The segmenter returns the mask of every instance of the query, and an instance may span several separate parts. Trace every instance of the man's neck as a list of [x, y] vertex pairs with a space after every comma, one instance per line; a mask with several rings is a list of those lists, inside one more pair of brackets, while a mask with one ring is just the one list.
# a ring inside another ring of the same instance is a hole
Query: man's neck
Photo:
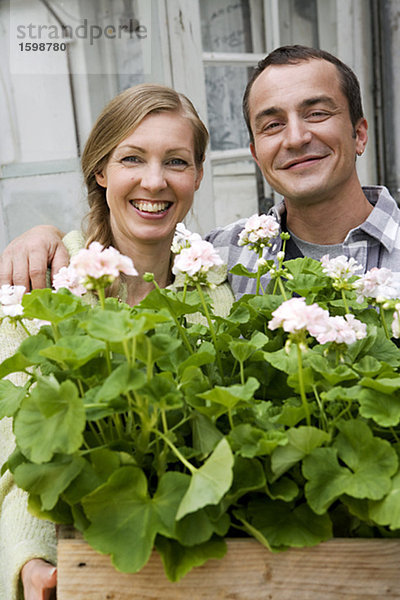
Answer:
[[304, 204], [295, 204], [285, 198], [287, 214], [287, 227], [300, 239], [316, 244], [339, 244], [343, 242], [349, 231], [357, 227], [367, 219], [373, 207], [368, 201], [360, 188], [359, 193], [350, 199], [342, 200], [329, 200], [316, 203]]

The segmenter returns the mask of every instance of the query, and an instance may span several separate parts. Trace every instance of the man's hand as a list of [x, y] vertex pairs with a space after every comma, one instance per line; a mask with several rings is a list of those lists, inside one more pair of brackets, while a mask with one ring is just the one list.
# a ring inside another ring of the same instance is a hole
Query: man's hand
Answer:
[[15, 285], [24, 285], [27, 291], [33, 289], [46, 287], [46, 275], [47, 269], [50, 265], [52, 276], [69, 263], [69, 254], [62, 242], [63, 233], [55, 227], [48, 225], [41, 225], [33, 228], [16, 238], [8, 245], [0, 257], [0, 285], [6, 284]]
[[32, 559], [25, 564], [20, 572], [24, 590], [24, 596], [25, 600], [51, 600], [51, 598], [55, 598], [55, 590], [57, 578], [57, 571], [55, 567], [49, 563], [41, 559]]

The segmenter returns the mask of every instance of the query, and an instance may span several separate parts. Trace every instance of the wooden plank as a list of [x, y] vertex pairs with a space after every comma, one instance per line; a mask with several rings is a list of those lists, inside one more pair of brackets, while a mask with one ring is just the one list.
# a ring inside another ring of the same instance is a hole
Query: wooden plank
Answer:
[[400, 540], [376, 540], [336, 539], [311, 548], [291, 549], [282, 553], [271, 553], [254, 540], [240, 539], [228, 540], [228, 554], [221, 560], [211, 560], [204, 566], [195, 568], [179, 582], [171, 583], [166, 579], [159, 556], [154, 551], [148, 564], [138, 574], [125, 574], [117, 572], [112, 566], [108, 557], [97, 554], [81, 539], [60, 539], [58, 551], [58, 579], [57, 600], [367, 600], [400, 599]]

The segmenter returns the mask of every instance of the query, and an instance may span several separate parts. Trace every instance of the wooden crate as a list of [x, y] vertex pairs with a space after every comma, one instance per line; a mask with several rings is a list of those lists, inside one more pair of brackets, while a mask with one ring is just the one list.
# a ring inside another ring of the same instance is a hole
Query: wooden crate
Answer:
[[271, 553], [253, 539], [233, 539], [228, 541], [228, 553], [222, 560], [211, 560], [203, 566], [194, 569], [177, 583], [171, 583], [166, 579], [159, 556], [154, 551], [148, 564], [138, 574], [125, 574], [117, 572], [111, 565], [109, 557], [96, 553], [79, 537], [64, 529], [60, 536], [58, 550], [58, 577], [57, 600], [375, 600], [400, 599], [400, 540], [372, 540], [336, 539], [311, 548], [289, 550], [282, 553]]

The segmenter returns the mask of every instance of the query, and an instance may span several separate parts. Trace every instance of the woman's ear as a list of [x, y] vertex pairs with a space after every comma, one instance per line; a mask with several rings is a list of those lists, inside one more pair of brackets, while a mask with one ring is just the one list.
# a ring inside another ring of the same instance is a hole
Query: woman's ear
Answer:
[[95, 177], [98, 184], [102, 187], [106, 188], [107, 186], [107, 178], [103, 171], [99, 171], [101, 172], [95, 173]]
[[197, 175], [195, 181], [195, 190], [196, 192], [199, 188], [203, 177], [204, 172], [203, 167], [202, 165], [201, 167], [197, 169]]

